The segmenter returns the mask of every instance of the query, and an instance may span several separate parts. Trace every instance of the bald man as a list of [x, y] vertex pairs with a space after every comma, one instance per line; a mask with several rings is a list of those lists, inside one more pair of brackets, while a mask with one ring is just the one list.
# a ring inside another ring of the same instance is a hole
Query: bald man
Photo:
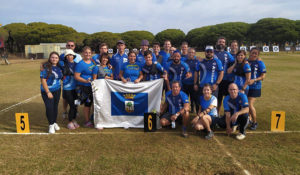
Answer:
[[238, 86], [234, 83], [231, 83], [228, 88], [229, 94], [224, 99], [223, 104], [224, 108], [225, 116], [224, 116], [218, 120], [217, 124], [221, 127], [226, 129], [227, 134], [231, 134], [232, 133], [235, 126], [239, 126], [239, 134], [235, 137], [239, 140], [243, 140], [246, 136], [246, 128], [249, 122], [249, 108], [247, 96], [243, 93], [239, 92]]

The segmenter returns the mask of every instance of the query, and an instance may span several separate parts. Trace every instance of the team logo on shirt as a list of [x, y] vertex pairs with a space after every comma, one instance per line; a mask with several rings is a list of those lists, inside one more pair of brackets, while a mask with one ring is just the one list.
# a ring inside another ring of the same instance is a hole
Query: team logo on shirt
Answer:
[[134, 94], [123, 94], [124, 98], [128, 100], [126, 100], [124, 101], [125, 105], [125, 111], [129, 113], [135, 112], [134, 111], [134, 102], [133, 100], [136, 95]]

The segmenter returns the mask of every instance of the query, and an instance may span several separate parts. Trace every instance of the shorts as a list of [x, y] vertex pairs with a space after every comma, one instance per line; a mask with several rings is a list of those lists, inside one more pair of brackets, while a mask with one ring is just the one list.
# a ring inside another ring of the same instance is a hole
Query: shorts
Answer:
[[219, 117], [214, 116], [210, 116], [212, 121], [211, 125], [209, 126], [212, 128], [214, 128], [216, 125], [218, 121]]
[[[162, 118], [167, 119], [171, 124], [172, 119], [171, 121], [171, 116], [174, 115], [168, 112], [167, 112], [160, 116], [160, 119], [164, 119]], [[182, 123], [182, 117], [180, 114], [175, 121], [181, 123]]]
[[260, 97], [261, 95], [261, 89], [249, 89], [248, 93], [248, 97]]
[[[221, 128], [225, 128], [226, 130], [226, 117], [225, 115], [219, 118], [217, 116], [215, 121], [217, 125]], [[239, 117], [243, 118], [247, 118], [247, 120], [249, 115], [247, 114], [241, 114], [243, 115], [239, 115], [237, 119], [237, 122], [239, 121]], [[237, 123], [235, 123], [236, 124], [231, 123], [231, 127], [235, 125], [237, 125]]]
[[84, 104], [86, 108], [87, 107], [91, 107], [91, 106], [93, 103], [93, 95], [91, 86], [83, 86], [81, 85], [76, 88], [78, 96], [79, 101], [80, 99], [81, 104]]

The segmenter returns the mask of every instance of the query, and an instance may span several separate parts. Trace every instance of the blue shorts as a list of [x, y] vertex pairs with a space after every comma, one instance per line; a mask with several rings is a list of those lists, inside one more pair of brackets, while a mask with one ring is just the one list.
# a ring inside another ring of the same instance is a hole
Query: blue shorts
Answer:
[[248, 93], [248, 97], [260, 97], [261, 95], [261, 89], [249, 89]]

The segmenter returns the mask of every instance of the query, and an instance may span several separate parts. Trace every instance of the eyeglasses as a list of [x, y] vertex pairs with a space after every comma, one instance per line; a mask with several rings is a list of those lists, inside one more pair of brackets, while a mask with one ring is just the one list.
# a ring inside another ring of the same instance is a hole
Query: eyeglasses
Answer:
[[67, 47], [74, 47], [76, 45], [67, 45]]

